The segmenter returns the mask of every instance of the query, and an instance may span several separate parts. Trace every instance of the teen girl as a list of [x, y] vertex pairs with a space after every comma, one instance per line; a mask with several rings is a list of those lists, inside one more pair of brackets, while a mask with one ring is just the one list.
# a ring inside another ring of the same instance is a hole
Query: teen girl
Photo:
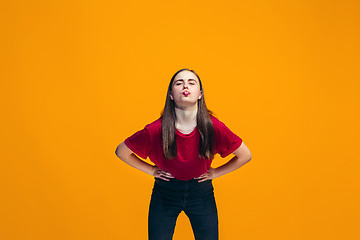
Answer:
[[[194, 234], [196, 240], [218, 240], [218, 220], [217, 209], [213, 190], [212, 179], [216, 178], [233, 171], [250, 161], [251, 157], [250, 151], [243, 142], [241, 138], [234, 133], [208, 110], [205, 103], [203, 87], [199, 77], [192, 69], [181, 69], [174, 74], [169, 85], [165, 105], [160, 117], [129, 137], [117, 147], [116, 154], [119, 158], [131, 166], [153, 176], [155, 180], [150, 203], [148, 217], [148, 234], [149, 240], [172, 240], [178, 214], [182, 211], [189, 217]], [[211, 168], [211, 162], [217, 152], [223, 159], [231, 153], [235, 155], [225, 164], [217, 168]], [[144, 159], [148, 157], [156, 165], [150, 165], [136, 156], [137, 155]]]

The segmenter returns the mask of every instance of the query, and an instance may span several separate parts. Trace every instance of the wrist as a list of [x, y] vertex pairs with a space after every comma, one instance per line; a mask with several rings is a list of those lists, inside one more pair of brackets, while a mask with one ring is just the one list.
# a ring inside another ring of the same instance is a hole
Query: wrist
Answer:
[[212, 168], [212, 172], [211, 176], [212, 174], [211, 178], [213, 179], [218, 177], [218, 172], [217, 168]]
[[151, 166], [151, 168], [150, 175], [153, 176], [155, 175], [155, 169], [156, 171], [155, 166]]

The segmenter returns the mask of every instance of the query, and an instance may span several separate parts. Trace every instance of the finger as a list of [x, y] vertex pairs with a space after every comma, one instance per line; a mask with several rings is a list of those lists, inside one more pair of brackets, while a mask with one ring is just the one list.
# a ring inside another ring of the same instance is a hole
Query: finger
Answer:
[[210, 175], [206, 173], [202, 175], [198, 178], [205, 178], [209, 176]]
[[204, 179], [197, 181], [199, 182], [203, 182], [209, 179], [207, 178], [202, 178]]
[[207, 177], [204, 177], [200, 178], [196, 178], [199, 179], [200, 181], [204, 181], [202, 180], [207, 179]]
[[194, 179], [199, 179], [207, 176], [207, 174], [203, 174], [198, 177]]
[[163, 175], [170, 178], [175, 178], [168, 172], [163, 172]]
[[166, 178], [168, 181], [168, 178], [171, 178], [167, 175], [162, 173], [159, 175], [163, 178]]
[[170, 181], [170, 180], [164, 177], [159, 177], [162, 179], [166, 181]]

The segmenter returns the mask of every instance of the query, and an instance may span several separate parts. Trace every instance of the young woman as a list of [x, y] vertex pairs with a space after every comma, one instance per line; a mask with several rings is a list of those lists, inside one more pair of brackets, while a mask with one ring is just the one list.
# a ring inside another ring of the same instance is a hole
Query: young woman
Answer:
[[[218, 240], [218, 220], [217, 209], [213, 190], [212, 179], [216, 178], [233, 171], [250, 161], [251, 155], [241, 138], [234, 133], [208, 110], [205, 103], [203, 87], [199, 77], [192, 69], [181, 69], [174, 74], [169, 84], [165, 106], [160, 117], [129, 137], [117, 147], [116, 154], [119, 158], [131, 166], [153, 176], [155, 180], [150, 202], [148, 218], [148, 234], [149, 240], [168, 240], [172, 239], [178, 215], [182, 210], [189, 217], [194, 234], [196, 240]], [[234, 156], [225, 164], [217, 168], [212, 168], [211, 163], [216, 153], [224, 158], [233, 152]], [[136, 156], [137, 155], [144, 159], [148, 157], [156, 165], [150, 165]]]

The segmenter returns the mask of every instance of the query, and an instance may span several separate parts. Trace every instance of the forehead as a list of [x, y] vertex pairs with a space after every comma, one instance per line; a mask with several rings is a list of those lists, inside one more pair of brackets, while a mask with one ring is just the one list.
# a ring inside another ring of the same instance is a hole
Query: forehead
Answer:
[[185, 70], [183, 71], [182, 71], [176, 75], [176, 78], [175, 76], [174, 80], [181, 79], [193, 79], [198, 80], [198, 79], [195, 74], [190, 71]]

